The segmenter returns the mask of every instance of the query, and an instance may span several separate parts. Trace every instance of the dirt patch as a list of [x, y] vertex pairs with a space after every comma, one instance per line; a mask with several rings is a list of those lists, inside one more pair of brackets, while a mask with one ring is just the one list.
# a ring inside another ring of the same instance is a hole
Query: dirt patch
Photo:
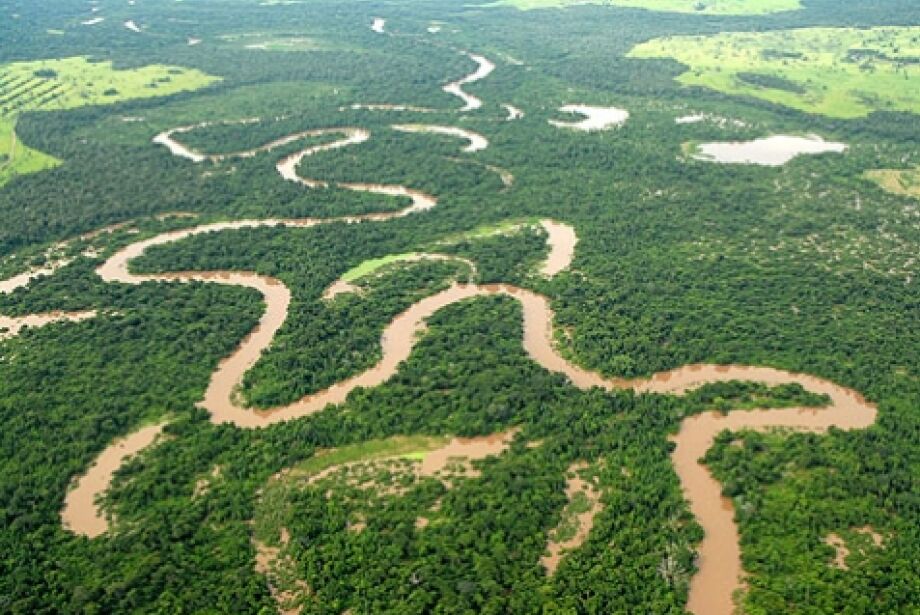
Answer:
[[[834, 558], [829, 565], [842, 570], [850, 570], [846, 560], [851, 555], [851, 550], [845, 539], [835, 532], [827, 534], [823, 541], [829, 546], [835, 549], [835, 554]], [[877, 532], [870, 526], [865, 526], [860, 528], [854, 528], [850, 531], [856, 534], [868, 536], [871, 541], [872, 546], [877, 549], [882, 547], [884, 539], [882, 535]], [[859, 553], [866, 555], [866, 549], [858, 548]]]
[[0, 315], [0, 340], [11, 338], [17, 336], [26, 328], [39, 328], [51, 324], [61, 322], [78, 322], [94, 318], [98, 313], [94, 310], [78, 312], [53, 312], [41, 314], [34, 314], [21, 317], [10, 317]]
[[549, 576], [553, 575], [567, 552], [579, 548], [585, 541], [590, 533], [596, 516], [602, 509], [600, 501], [600, 493], [592, 482], [583, 478], [578, 474], [589, 467], [584, 463], [577, 463], [570, 467], [565, 490], [568, 502], [562, 514], [561, 524], [551, 532], [547, 548], [548, 554], [541, 557], [541, 563], [546, 569]]

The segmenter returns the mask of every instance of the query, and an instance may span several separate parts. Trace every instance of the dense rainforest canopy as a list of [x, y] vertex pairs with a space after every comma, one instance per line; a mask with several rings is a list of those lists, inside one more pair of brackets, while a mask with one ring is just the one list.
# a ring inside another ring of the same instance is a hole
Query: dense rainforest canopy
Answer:
[[[317, 414], [255, 430], [213, 424], [199, 403], [217, 366], [253, 331], [265, 308], [255, 289], [205, 283], [105, 283], [95, 269], [120, 248], [170, 230], [218, 221], [335, 217], [401, 211], [411, 199], [341, 188], [361, 182], [409, 187], [438, 197], [436, 208], [374, 223], [238, 228], [155, 246], [130, 264], [135, 273], [234, 270], [274, 277], [292, 292], [287, 319], [233, 394], [251, 413], [293, 402], [365, 371], [381, 359], [380, 333], [397, 314], [456, 282], [515, 284], [547, 297], [554, 311], [557, 350], [572, 362], [610, 377], [640, 377], [694, 363], [758, 365], [806, 373], [852, 388], [878, 406], [878, 421], [868, 429], [814, 433], [737, 433], [720, 435], [704, 459], [735, 507], [745, 576], [744, 613], [911, 613], [920, 608], [920, 203], [908, 188], [886, 191], [871, 172], [920, 169], [920, 111], [864, 94], [865, 114], [836, 115], [782, 103], [789, 90], [821, 83], [741, 70], [731, 88], [686, 79], [684, 59], [629, 53], [648, 41], [809, 28], [899, 27], [902, 45], [917, 47], [920, 7], [912, 0], [804, 0], [798, 10], [655, 12], [634, 1], [554, 8], [419, 0], [388, 2], [212, 0], [109, 2], [0, 0], [0, 279], [65, 260], [66, 266], [0, 297], [3, 316], [95, 310], [95, 319], [32, 328], [0, 343], [0, 613], [273, 613], [279, 601], [256, 560], [262, 497], [278, 474], [340, 449], [363, 452], [395, 436], [470, 437], [516, 430], [507, 451], [473, 464], [478, 474], [452, 483], [379, 471], [374, 481], [400, 489], [368, 494], [344, 478], [285, 489], [274, 522], [285, 527], [289, 585], [306, 584], [302, 613], [684, 613], [703, 529], [693, 517], [672, 464], [673, 438], [685, 417], [714, 410], [827, 405], [829, 399], [798, 387], [736, 382], [709, 384], [682, 396], [578, 388], [535, 363], [522, 347], [522, 307], [507, 296], [482, 297], [451, 305], [432, 316], [410, 356], [393, 377]], [[101, 504], [114, 521], [111, 530], [92, 540], [63, 528], [60, 513], [72, 484], [115, 439], [166, 419], [163, 438], [119, 469]], [[845, 153], [798, 157], [783, 166], [723, 165], [688, 157], [688, 144], [750, 140], [774, 134], [819, 136], [848, 145]], [[166, 130], [203, 124], [175, 138], [198, 153], [239, 153], [311, 129], [361, 127], [370, 139], [302, 159], [296, 173], [329, 185], [313, 190], [278, 176], [279, 160], [340, 136], [311, 135], [250, 156], [192, 162], [151, 141]], [[587, 539], [549, 576], [539, 561], [567, 506], [566, 471], [580, 461], [599, 489], [601, 506]], [[535, 273], [548, 250], [539, 219], [564, 221], [579, 237], [572, 265], [552, 278]], [[554, 127], [567, 103], [628, 109], [630, 119], [609, 131], [585, 132]], [[419, 251], [460, 258], [391, 264], [355, 281], [357, 290], [328, 301], [322, 294], [339, 276], [370, 259]], [[443, 86], [477, 69], [462, 51], [483, 55], [496, 65], [489, 77], [463, 86], [484, 104], [468, 113]], [[400, 132], [394, 124], [453, 125], [488, 137], [489, 147], [472, 155], [452, 136]], [[77, 104], [54, 103], [70, 70], [95, 84]], [[16, 63], [68, 58], [89, 58], [23, 74]], [[844, 536], [853, 553], [839, 568], [828, 535]], [[915, 80], [917, 56], [901, 53], [895, 73]], [[866, 75], [886, 59], [867, 52], [853, 57]], [[856, 530], [865, 526], [882, 536], [881, 547]], [[382, 103], [414, 107], [395, 110], [361, 108]], [[375, 18], [386, 18], [384, 34], [370, 28]], [[511, 122], [504, 103], [525, 113]]]

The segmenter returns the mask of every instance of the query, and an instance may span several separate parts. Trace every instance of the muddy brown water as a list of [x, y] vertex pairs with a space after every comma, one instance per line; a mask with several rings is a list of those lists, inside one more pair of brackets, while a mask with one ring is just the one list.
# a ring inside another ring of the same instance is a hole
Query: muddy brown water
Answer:
[[238, 120], [217, 122], [207, 121], [175, 128], [159, 133], [152, 139], [153, 143], [166, 147], [172, 155], [190, 160], [197, 163], [207, 160], [213, 162], [221, 162], [231, 159], [246, 159], [307, 138], [341, 134], [345, 138], [328, 143], [312, 146], [284, 159], [292, 162], [288, 170], [287, 166], [283, 169], [279, 163], [278, 170], [285, 179], [297, 179], [293, 169], [305, 157], [319, 153], [362, 143], [368, 140], [371, 136], [368, 131], [358, 128], [310, 129], [291, 134], [249, 150], [224, 154], [205, 154], [180, 142], [175, 136], [191, 132], [198, 129], [219, 125], [244, 125], [261, 123], [261, 118], [246, 118]]
[[[106, 226], [78, 236], [76, 238], [55, 243], [45, 250], [44, 257], [46, 264], [31, 269], [0, 281], [0, 294], [9, 294], [20, 288], [27, 287], [32, 281], [41, 277], [50, 276], [73, 262], [75, 258], [58, 256], [76, 241], [89, 241], [97, 238], [105, 234], [110, 234], [130, 226], [134, 223], [127, 221]], [[97, 252], [92, 248], [87, 248], [81, 255], [89, 257], [95, 257]]]
[[28, 270], [4, 280], [0, 281], [0, 294], [9, 294], [18, 289], [29, 285], [35, 279], [46, 276], [52, 275], [59, 269], [71, 262], [69, 259], [61, 259], [44, 266]]
[[474, 72], [456, 81], [449, 83], [442, 88], [445, 92], [460, 98], [464, 102], [464, 106], [459, 110], [462, 112], [471, 111], [481, 108], [483, 104], [482, 100], [475, 96], [469, 94], [462, 89], [464, 85], [470, 84], [485, 78], [495, 69], [495, 64], [481, 55], [465, 52], [460, 52], [476, 62], [478, 66]]
[[[198, 281], [243, 286], [258, 290], [265, 297], [266, 310], [255, 329], [215, 371], [199, 406], [209, 411], [214, 423], [231, 423], [242, 428], [257, 428], [314, 414], [331, 404], [341, 404], [356, 387], [375, 387], [387, 381], [409, 357], [427, 318], [448, 305], [478, 297], [500, 295], [516, 299], [522, 306], [524, 325], [523, 346], [528, 355], [545, 369], [565, 375], [578, 388], [631, 389], [639, 393], [681, 394], [708, 383], [741, 380], [761, 382], [772, 385], [798, 383], [811, 392], [828, 394], [832, 402], [828, 408], [738, 411], [725, 415], [705, 414], [685, 419], [674, 439], [676, 447], [671, 457], [690, 508], [707, 533], [699, 548], [699, 571], [691, 581], [688, 609], [696, 614], [719, 615], [732, 613], [732, 592], [741, 587], [741, 568], [738, 535], [730, 502], [721, 497], [721, 487], [699, 460], [721, 430], [786, 428], [823, 431], [832, 426], [847, 430], [869, 427], [876, 419], [876, 407], [851, 390], [817, 377], [772, 368], [729, 365], [690, 365], [642, 379], [607, 378], [569, 362], [554, 346], [553, 315], [548, 298], [529, 290], [504, 284], [490, 285], [458, 284], [418, 302], [396, 317], [385, 329], [381, 338], [382, 359], [372, 368], [289, 405], [266, 411], [250, 411], [235, 405], [233, 393], [246, 371], [257, 361], [283, 323], [290, 303], [290, 291], [277, 280], [244, 272], [179, 272], [164, 274], [132, 274], [127, 265], [153, 245], [162, 245], [203, 233], [271, 225], [305, 227], [334, 222], [357, 223], [392, 219], [433, 208], [438, 201], [432, 196], [401, 186], [360, 183], [341, 183], [338, 188], [410, 198], [413, 204], [400, 211], [332, 219], [272, 220], [249, 220], [212, 224], [167, 233], [129, 245], [114, 255], [96, 270], [104, 281], [137, 284], [149, 281], [172, 282]], [[314, 153], [363, 142], [369, 134], [358, 129], [334, 129], [345, 136], [341, 141], [305, 149], [280, 161], [277, 166], [283, 178], [313, 188], [326, 186], [325, 182], [300, 178], [295, 169], [303, 158]], [[544, 223], [551, 243], [550, 254], [540, 273], [553, 275], [570, 267], [577, 240], [573, 230], [559, 223]], [[95, 511], [91, 499], [83, 500], [84, 518], [91, 519]], [[84, 529], [78, 520], [70, 523], [76, 532]], [[479, 73], [488, 74], [487, 66], [481, 63]], [[94, 526], [91, 532], [104, 531], [104, 526]], [[107, 449], [99, 459], [113, 454]]]
[[[477, 268], [474, 262], [465, 258], [452, 255], [433, 253], [415, 253], [408, 254], [396, 261], [400, 264], [413, 263], [428, 261], [447, 262], [454, 262], [461, 263], [467, 267], [470, 274], [474, 276], [477, 274]], [[330, 300], [341, 294], [359, 293], [361, 289], [355, 284], [339, 279], [326, 288], [321, 297], [326, 300]]]
[[574, 228], [566, 224], [550, 220], [543, 220], [539, 222], [548, 235], [547, 243], [550, 249], [549, 253], [540, 270], [541, 275], [552, 277], [569, 268], [574, 258], [576, 245], [578, 241]]
[[117, 440], [104, 450], [85, 474], [77, 479], [74, 488], [67, 493], [61, 515], [64, 527], [90, 538], [98, 537], [108, 530], [109, 524], [106, 517], [94, 501], [107, 490], [115, 473], [127, 459], [153, 444], [164, 428], [166, 423], [161, 423], [144, 427], [124, 438]]
[[484, 150], [489, 146], [489, 142], [487, 138], [480, 134], [469, 130], [456, 127], [435, 125], [419, 124], [396, 124], [391, 126], [392, 129], [400, 132], [422, 134], [434, 134], [454, 137], [468, 141], [468, 145], [461, 150], [466, 153], [473, 153]]
[[[568, 362], [556, 349], [553, 338], [553, 313], [547, 298], [531, 291], [509, 285], [458, 284], [418, 302], [396, 317], [384, 330], [381, 341], [383, 359], [372, 368], [285, 407], [264, 411], [250, 411], [233, 404], [233, 393], [244, 373], [257, 361], [285, 319], [291, 295], [285, 286], [274, 280], [242, 272], [180, 273], [153, 275], [131, 275], [126, 266], [149, 247], [205, 232], [267, 224], [261, 220], [207, 225], [170, 233], [128, 246], [98, 269], [104, 280], [137, 283], [150, 280], [169, 281], [197, 280], [251, 287], [260, 291], [266, 299], [266, 310], [258, 326], [231, 356], [224, 360], [213, 375], [201, 406], [210, 412], [214, 423], [228, 422], [243, 428], [257, 428], [313, 414], [332, 404], [341, 404], [356, 387], [375, 387], [387, 381], [409, 357], [427, 318], [442, 308], [467, 299], [495, 295], [507, 296], [521, 302], [524, 320], [523, 348], [533, 360], [548, 370], [564, 374], [579, 388], [601, 387], [608, 390], [630, 388], [637, 392], [679, 394], [711, 382], [738, 380], [758, 381], [773, 385], [796, 382], [812, 392], [828, 394], [833, 402], [829, 408], [818, 410], [795, 409], [733, 412], [726, 415], [706, 414], [686, 419], [675, 439], [677, 445], [672, 458], [693, 513], [707, 532], [700, 546], [699, 571], [692, 580], [688, 608], [695, 613], [731, 613], [731, 593], [740, 586], [741, 571], [738, 535], [730, 504], [721, 497], [721, 486], [698, 461], [721, 430], [788, 428], [825, 430], [831, 426], [847, 429], [867, 427], [875, 421], [875, 408], [853, 391], [816, 377], [763, 367], [700, 365], [687, 366], [645, 379], [611, 379]], [[298, 226], [316, 222], [268, 221]], [[573, 246], [558, 250], [558, 254], [573, 254]], [[566, 267], [570, 257], [559, 257]]]
[[356, 294], [360, 292], [361, 288], [352, 283], [341, 280], [337, 280], [324, 290], [322, 297], [325, 300], [331, 300], [342, 294]]

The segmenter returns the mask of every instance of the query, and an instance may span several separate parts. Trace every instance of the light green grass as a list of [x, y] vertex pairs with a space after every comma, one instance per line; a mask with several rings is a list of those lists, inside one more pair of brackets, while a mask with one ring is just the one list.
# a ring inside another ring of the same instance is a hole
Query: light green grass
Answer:
[[366, 260], [359, 265], [345, 272], [340, 278], [346, 282], [353, 282], [372, 273], [386, 266], [394, 263], [408, 261], [419, 257], [420, 253], [408, 253], [389, 255], [379, 258]]
[[436, 243], [440, 244], [452, 244], [464, 241], [468, 241], [493, 237], [497, 235], [510, 235], [522, 228], [539, 224], [539, 218], [532, 218], [512, 220], [494, 224], [484, 225], [465, 232], [450, 236]]
[[[455, 235], [438, 242], [441, 245], [486, 238], [503, 234], [509, 234], [525, 226], [538, 224], [535, 218], [524, 221], [517, 220], [482, 226], [467, 232]], [[352, 283], [377, 271], [386, 266], [396, 263], [424, 258], [424, 253], [414, 252], [389, 255], [375, 259], [368, 259], [357, 266], [345, 272], [340, 278], [344, 282]]]
[[385, 439], [373, 440], [326, 451], [320, 451], [314, 456], [297, 465], [281, 479], [269, 481], [264, 490], [254, 518], [256, 537], [267, 544], [278, 547], [278, 537], [290, 505], [286, 500], [288, 492], [299, 479], [308, 478], [335, 466], [353, 463], [360, 463], [389, 458], [398, 458], [422, 461], [429, 452], [444, 446], [449, 442], [449, 438], [422, 436], [397, 436]]
[[901, 196], [907, 196], [916, 198], [920, 198], [920, 167], [901, 170], [893, 169], [888, 169], [872, 170], [865, 173], [866, 177], [876, 183], [885, 191]]
[[398, 457], [416, 460], [422, 460], [428, 452], [445, 445], [449, 440], [445, 438], [422, 436], [398, 436], [380, 440], [373, 440], [354, 445], [347, 446], [321, 453], [297, 465], [293, 474], [303, 476], [310, 476], [334, 466], [350, 463], [371, 461], [376, 459]]
[[0, 117], [0, 187], [15, 175], [38, 172], [55, 166], [58, 162], [55, 158], [36, 150], [27, 147], [18, 141], [15, 132], [15, 120]]
[[866, 29], [838, 28], [811, 28], [761, 33], [725, 33], [712, 36], [682, 36], [658, 38], [637, 46], [628, 55], [634, 58], [672, 58], [690, 67], [677, 80], [686, 85], [702, 86], [730, 94], [747, 95], [810, 113], [840, 118], [863, 117], [876, 110], [920, 112], [920, 27], [882, 27]]
[[715, 15], [754, 15], [801, 9], [800, 0], [500, 0], [490, 6], [512, 6], [522, 10], [554, 8], [562, 8], [587, 4], [591, 4], [645, 9], [653, 11]]
[[200, 88], [219, 80], [200, 71], [171, 66], [155, 65], [129, 70], [115, 70], [110, 62], [92, 62], [83, 56], [64, 59], [18, 62], [0, 66], [0, 163], [0, 186], [15, 175], [35, 172], [55, 166], [59, 161], [47, 155], [19, 144], [15, 134], [16, 117], [25, 112], [40, 110], [61, 110], [93, 105], [111, 104], [132, 99], [159, 97]]

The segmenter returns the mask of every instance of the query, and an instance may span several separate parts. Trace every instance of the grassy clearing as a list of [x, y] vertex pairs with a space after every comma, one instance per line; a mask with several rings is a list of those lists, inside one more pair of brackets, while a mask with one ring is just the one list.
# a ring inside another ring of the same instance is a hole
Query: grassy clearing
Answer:
[[[0, 91], [0, 112], [8, 116], [31, 110], [67, 109], [91, 105], [110, 104], [131, 99], [157, 97], [200, 88], [219, 80], [200, 71], [165, 65], [154, 65], [128, 70], [115, 70], [111, 62], [93, 62], [84, 56], [62, 59], [11, 63], [0, 67], [0, 81], [19, 84], [19, 96], [6, 85]], [[14, 94], [7, 99], [9, 93]]]
[[562, 8], [587, 4], [592, 4], [645, 9], [653, 11], [702, 14], [711, 15], [754, 15], [801, 9], [800, 0], [501, 0], [491, 6], [512, 6], [522, 10], [554, 8]]
[[920, 198], [920, 167], [904, 170], [888, 169], [874, 170], [866, 172], [866, 177], [876, 183], [884, 190], [896, 195]]
[[11, 63], [0, 67], [0, 186], [15, 175], [36, 172], [59, 164], [56, 159], [18, 143], [15, 133], [16, 117], [27, 111], [70, 109], [90, 105], [113, 104], [125, 100], [165, 96], [179, 92], [201, 88], [219, 80], [200, 71], [161, 65], [155, 65], [129, 70], [115, 70], [110, 62], [93, 62], [83, 56], [63, 59]]
[[295, 467], [294, 474], [302, 476], [308, 476], [316, 474], [332, 466], [356, 462], [363, 462], [388, 457], [402, 457], [410, 459], [423, 459], [427, 452], [442, 446], [448, 442], [448, 438], [441, 438], [422, 436], [399, 436], [380, 440], [373, 440], [328, 451], [311, 458]]
[[861, 117], [878, 110], [920, 113], [920, 27], [881, 27], [866, 29], [838, 28], [811, 28], [761, 33], [727, 33], [710, 36], [681, 36], [658, 38], [637, 46], [628, 55], [634, 58], [670, 58], [688, 66], [688, 70], [677, 78], [683, 84], [710, 88], [724, 93], [750, 96], [811, 113], [840, 118]]
[[488, 238], [500, 235], [509, 235], [514, 233], [524, 227], [529, 226], [534, 226], [539, 224], [539, 219], [534, 217], [525, 219], [512, 220], [499, 223], [481, 226], [466, 232], [450, 236], [437, 243], [442, 245]]
[[[471, 241], [493, 237], [497, 235], [509, 235], [526, 226], [533, 226], [540, 222], [534, 217], [533, 219], [503, 222], [498, 224], [482, 226], [467, 232], [449, 237], [438, 242], [438, 246], [458, 243], [462, 241]], [[389, 255], [375, 259], [368, 259], [357, 266], [345, 272], [340, 279], [345, 282], [352, 283], [381, 269], [391, 264], [416, 260], [424, 258], [424, 253], [411, 252]]]
[[[388, 458], [397, 458], [416, 461], [421, 461], [431, 451], [445, 445], [449, 440], [445, 438], [422, 436], [397, 436], [390, 438], [370, 441], [321, 452], [294, 467], [286, 477], [296, 480], [316, 475], [325, 470], [340, 465], [366, 462]], [[286, 501], [288, 491], [291, 487], [290, 481], [282, 480], [271, 480], [264, 490], [256, 514], [254, 525], [255, 534], [258, 539], [271, 546], [278, 546], [278, 539], [289, 505]]]
[[416, 252], [390, 255], [379, 258], [366, 260], [359, 265], [349, 270], [342, 275], [341, 279], [346, 282], [353, 282], [374, 272], [390, 264], [417, 259], [420, 255]]
[[15, 121], [8, 118], [0, 118], [0, 187], [16, 175], [36, 172], [53, 167], [58, 163], [56, 159], [43, 153], [25, 146], [17, 140], [15, 129]]

